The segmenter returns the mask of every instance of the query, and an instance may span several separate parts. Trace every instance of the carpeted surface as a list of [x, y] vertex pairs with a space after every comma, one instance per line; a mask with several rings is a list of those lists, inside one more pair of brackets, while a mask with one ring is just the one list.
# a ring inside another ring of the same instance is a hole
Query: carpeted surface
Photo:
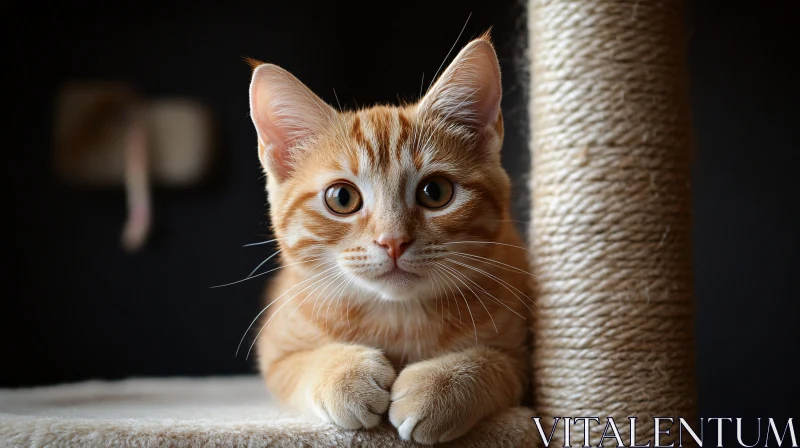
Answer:
[[[0, 390], [0, 447], [35, 446], [169, 446], [173, 447], [244, 446], [304, 447], [309, 446], [406, 447], [418, 445], [401, 441], [389, 422], [368, 431], [346, 431], [331, 425], [315, 422], [278, 407], [269, 397], [259, 377], [220, 377], [201, 379], [134, 379], [116, 382], [93, 382], [26, 389]], [[533, 446], [538, 438], [531, 417], [534, 413], [526, 408], [515, 408], [482, 423], [461, 439], [439, 446], [448, 447], [514, 447]]]

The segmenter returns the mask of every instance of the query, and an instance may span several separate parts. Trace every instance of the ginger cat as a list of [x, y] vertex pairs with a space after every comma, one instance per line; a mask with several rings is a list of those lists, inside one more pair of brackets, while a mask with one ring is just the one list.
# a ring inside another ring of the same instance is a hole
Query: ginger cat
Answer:
[[396, 107], [380, 106], [342, 113], [331, 108], [288, 72], [270, 63], [256, 66], [250, 88], [251, 115], [258, 134], [260, 160], [266, 172], [270, 215], [283, 266], [267, 291], [270, 304], [256, 342], [259, 364], [269, 390], [278, 400], [348, 430], [377, 426], [385, 413], [403, 439], [429, 444], [457, 439], [481, 420], [520, 403], [528, 383], [529, 273], [524, 244], [509, 219], [510, 182], [499, 161], [503, 137], [500, 72], [496, 54], [487, 35], [468, 43], [419, 103]]

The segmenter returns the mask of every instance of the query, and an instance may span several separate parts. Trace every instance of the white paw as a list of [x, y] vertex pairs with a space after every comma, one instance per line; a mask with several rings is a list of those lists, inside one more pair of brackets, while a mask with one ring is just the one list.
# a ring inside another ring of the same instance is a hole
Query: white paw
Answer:
[[396, 375], [393, 367], [380, 351], [364, 347], [351, 347], [346, 350], [353, 351], [336, 357], [337, 365], [333, 365], [319, 373], [315, 385], [310, 391], [311, 409], [321, 419], [347, 429], [372, 428], [380, 423], [382, 414], [386, 412], [390, 403], [390, 390]]

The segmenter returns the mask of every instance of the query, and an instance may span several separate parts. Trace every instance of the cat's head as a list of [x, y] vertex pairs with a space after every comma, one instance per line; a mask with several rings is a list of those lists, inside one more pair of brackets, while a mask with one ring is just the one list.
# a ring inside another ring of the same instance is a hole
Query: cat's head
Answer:
[[[499, 161], [503, 135], [500, 70], [494, 48], [486, 36], [468, 43], [419, 103], [396, 107], [380, 106], [342, 113], [329, 106], [287, 71], [272, 64], [261, 64], [254, 70], [250, 90], [251, 115], [258, 134], [260, 160], [266, 172], [272, 226], [279, 241], [283, 263], [358, 290], [390, 300], [428, 297], [442, 270], [455, 268], [445, 260], [461, 241], [495, 241], [508, 216], [509, 180]], [[479, 253], [481, 247], [471, 246], [472, 253]]]

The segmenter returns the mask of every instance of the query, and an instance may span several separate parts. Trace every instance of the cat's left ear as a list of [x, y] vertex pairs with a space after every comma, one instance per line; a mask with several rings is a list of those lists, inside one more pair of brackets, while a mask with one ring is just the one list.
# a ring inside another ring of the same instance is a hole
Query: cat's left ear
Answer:
[[463, 48], [421, 101], [418, 106], [421, 113], [432, 113], [444, 119], [458, 122], [481, 133], [488, 126], [494, 126], [500, 117], [500, 107], [502, 92], [500, 69], [494, 48], [487, 34], [472, 41]]
[[257, 131], [259, 142], [259, 158], [268, 175], [278, 182], [285, 180], [293, 171], [293, 162], [300, 156], [299, 152], [312, 140], [328, 126], [336, 114], [335, 110], [326, 103], [289, 72], [273, 64], [261, 64], [256, 67], [253, 73], [250, 88], [250, 110], [252, 119]]

